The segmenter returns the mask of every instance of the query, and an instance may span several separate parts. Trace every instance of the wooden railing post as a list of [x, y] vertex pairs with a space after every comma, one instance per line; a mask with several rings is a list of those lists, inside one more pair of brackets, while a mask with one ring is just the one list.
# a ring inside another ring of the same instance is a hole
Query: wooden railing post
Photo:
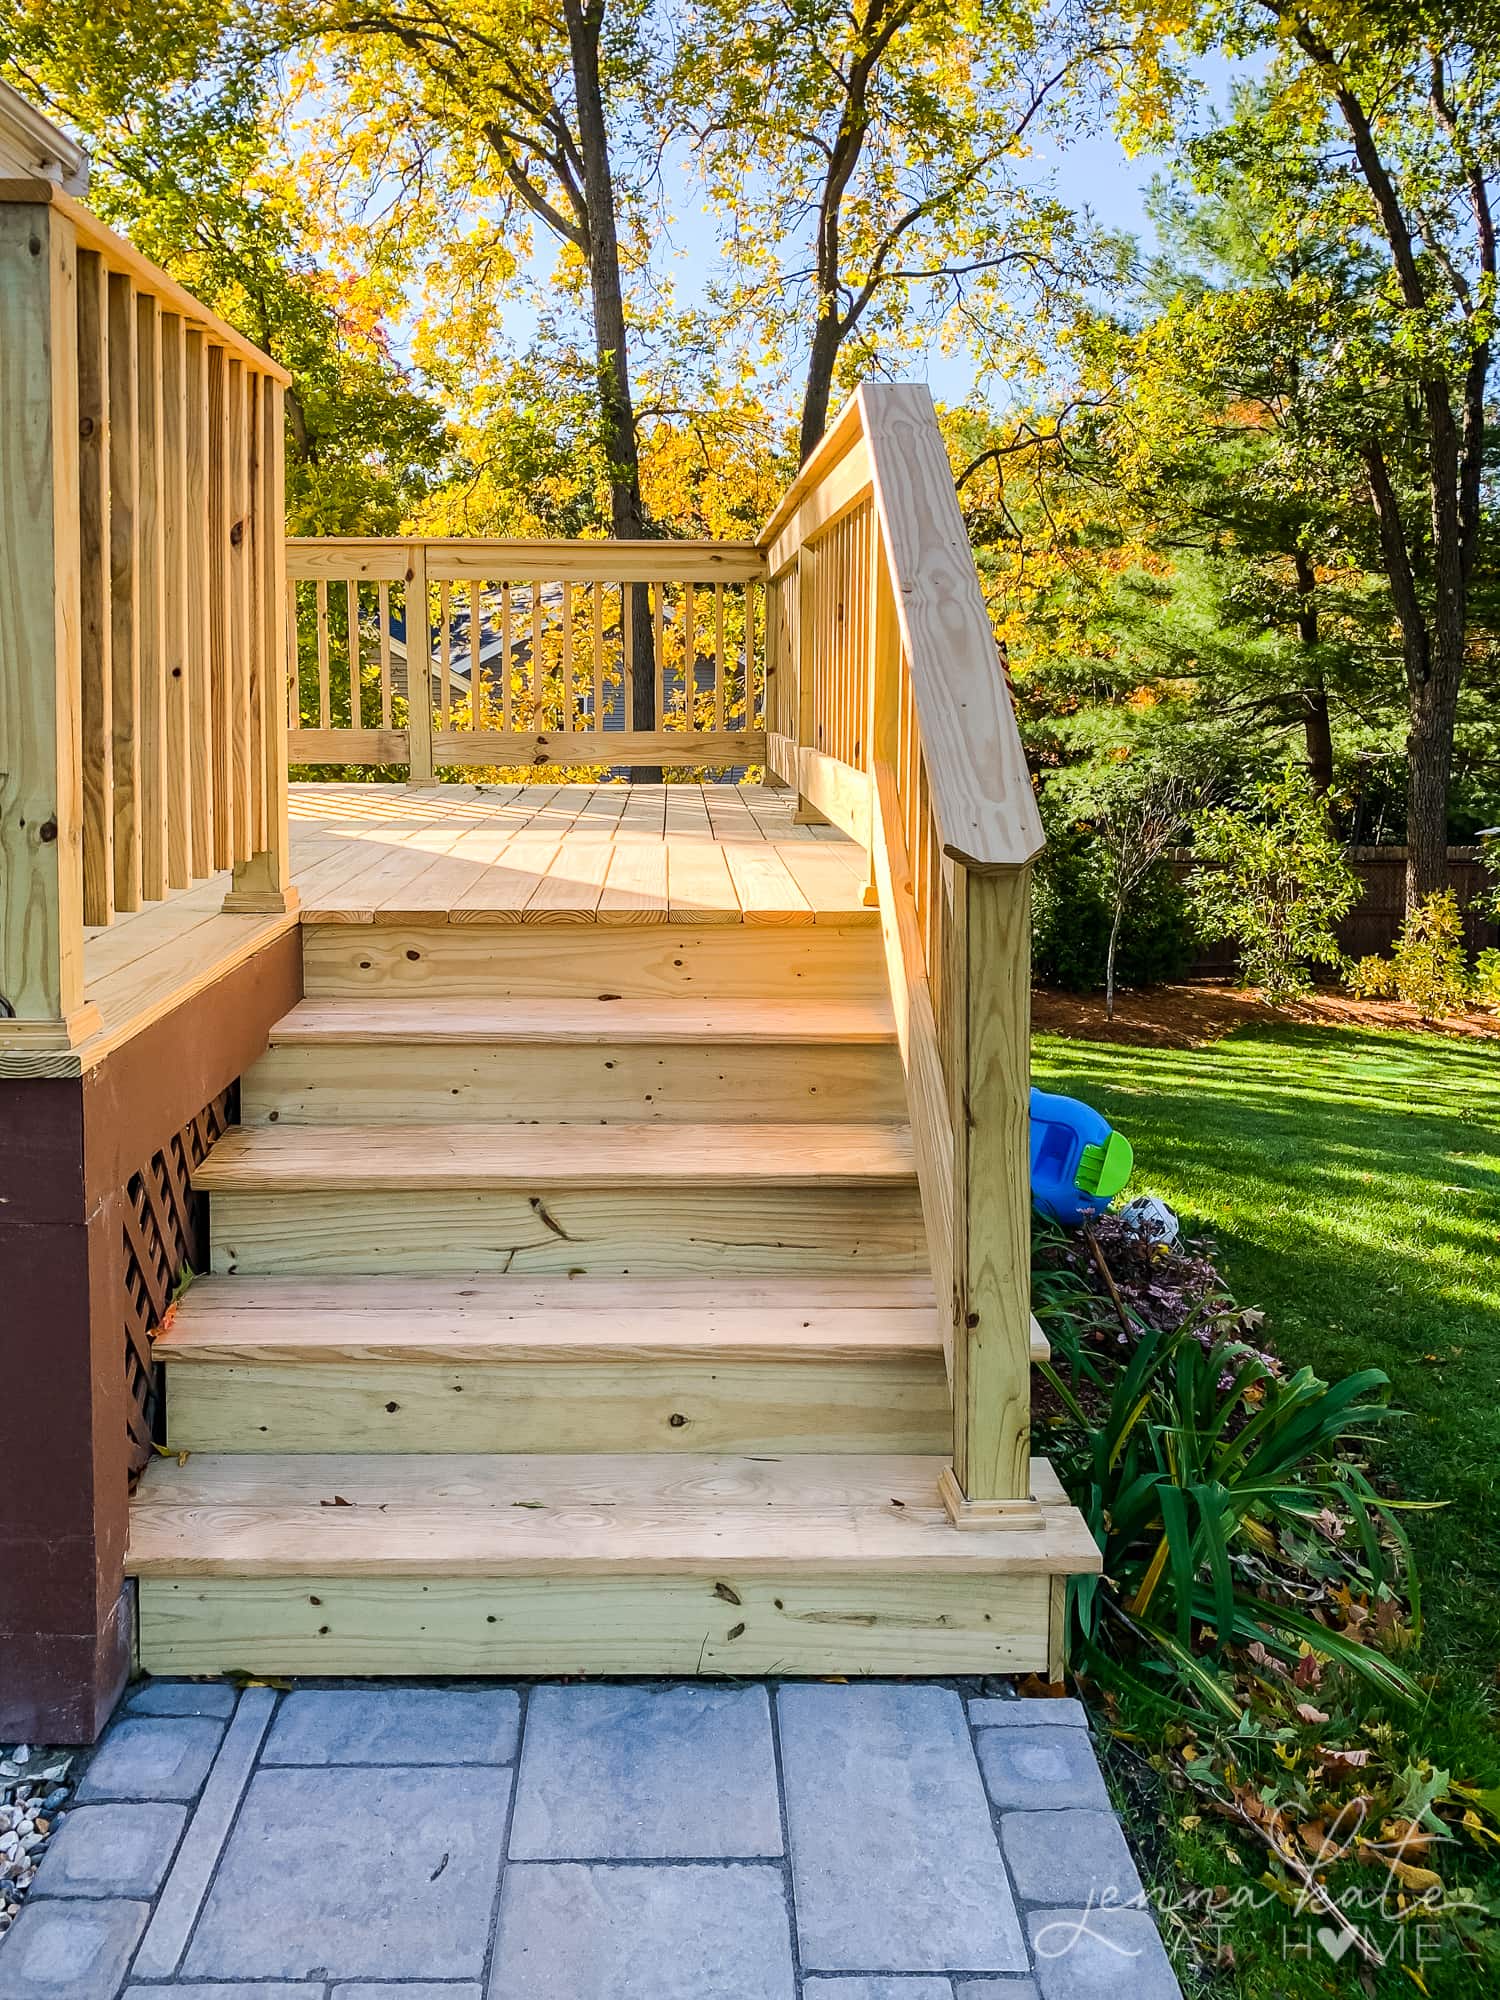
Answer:
[[943, 1481], [945, 1502], [958, 1522], [977, 1525], [1030, 1509], [1030, 1223], [1029, 1148], [1030, 866], [980, 873], [957, 864], [954, 873], [948, 972], [949, 1063], [953, 1092], [953, 1369], [954, 1443], [952, 1477]]
[[247, 593], [256, 615], [249, 633], [251, 740], [260, 764], [251, 777], [263, 804], [261, 845], [234, 868], [232, 887], [224, 903], [225, 912], [274, 913], [295, 910], [299, 899], [290, 877], [287, 777], [287, 604], [284, 517], [284, 426], [282, 386], [263, 376], [255, 406], [258, 431], [249, 463], [254, 475], [249, 507], [250, 547], [245, 553], [247, 564], [254, 564], [253, 588]]
[[83, 809], [81, 708], [79, 411], [77, 365], [77, 247], [72, 225], [47, 204], [0, 203], [0, 1045], [68, 1050], [100, 1026], [98, 1011], [85, 1003], [83, 987]]
[[432, 662], [426, 545], [414, 543], [407, 569], [405, 619], [407, 666], [408, 783], [412, 786], [430, 786], [435, 783], [432, 733]]

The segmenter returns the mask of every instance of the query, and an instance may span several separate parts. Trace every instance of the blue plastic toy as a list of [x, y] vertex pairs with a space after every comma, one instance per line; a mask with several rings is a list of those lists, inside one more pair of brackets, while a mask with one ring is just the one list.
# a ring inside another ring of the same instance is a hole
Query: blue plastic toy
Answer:
[[1077, 1226], [1094, 1214], [1103, 1213], [1127, 1183], [1134, 1164], [1130, 1143], [1090, 1106], [1078, 1100], [1031, 1089], [1030, 1175], [1034, 1203], [1042, 1213], [1067, 1226]]

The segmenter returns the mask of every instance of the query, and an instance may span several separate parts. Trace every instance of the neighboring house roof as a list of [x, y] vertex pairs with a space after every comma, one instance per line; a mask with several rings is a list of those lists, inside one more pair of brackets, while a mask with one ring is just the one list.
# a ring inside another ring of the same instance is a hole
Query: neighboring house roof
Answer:
[[0, 177], [14, 176], [52, 180], [69, 194], [81, 197], [86, 193], [89, 179], [89, 159], [85, 149], [8, 85], [0, 81]]

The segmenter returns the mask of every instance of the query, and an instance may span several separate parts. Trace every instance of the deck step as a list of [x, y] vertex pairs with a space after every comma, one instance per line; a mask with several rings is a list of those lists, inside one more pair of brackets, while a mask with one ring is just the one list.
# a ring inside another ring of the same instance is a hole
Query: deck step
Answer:
[[439, 1009], [420, 999], [367, 1000], [306, 999], [290, 1010], [270, 1031], [271, 1046], [386, 1045], [414, 1040], [481, 1045], [642, 1043], [675, 1046], [698, 1040], [755, 1044], [816, 1044], [862, 1042], [893, 1045], [897, 1036], [889, 1002], [875, 998], [828, 1000], [793, 995], [783, 999], [674, 997], [475, 998], [446, 1001]]
[[127, 1572], [139, 1579], [141, 1664], [153, 1672], [217, 1673], [233, 1667], [294, 1673], [851, 1672], [952, 1673], [1045, 1670], [1053, 1578], [1098, 1569], [1098, 1552], [1043, 1461], [1033, 1462], [1037, 1525], [955, 1534], [938, 1500], [939, 1456], [391, 1455], [194, 1455], [181, 1465], [164, 1459], [148, 1468], [132, 1510]]
[[630, 1188], [710, 1184], [853, 1188], [912, 1187], [916, 1179], [910, 1137], [905, 1126], [878, 1124], [699, 1124], [620, 1123], [584, 1129], [572, 1125], [498, 1124], [319, 1127], [272, 1132], [250, 1127], [231, 1128], [194, 1172], [194, 1185], [211, 1193], [313, 1191], [342, 1187], [373, 1191], [469, 1190], [514, 1191], [538, 1187]]
[[681, 1275], [919, 1271], [926, 1260], [909, 1135], [902, 1126], [800, 1123], [693, 1124], [664, 1122], [596, 1125], [263, 1126], [232, 1129], [194, 1173], [195, 1186], [210, 1192], [213, 1270], [239, 1274], [430, 1273]]
[[616, 997], [572, 999], [305, 1000], [280, 1021], [242, 1087], [242, 1117], [249, 1123], [360, 1123], [543, 1119], [597, 1123], [603, 1120], [899, 1120], [907, 1111], [892, 1011], [885, 999], [729, 999]]
[[[204, 1278], [186, 1294], [154, 1351], [167, 1373], [168, 1444], [177, 1451], [567, 1452], [939, 1452], [951, 1443], [952, 1419], [936, 1304], [927, 1279], [893, 1276], [874, 1285], [851, 1279], [740, 1281], [604, 1279], [346, 1279], [320, 1284], [288, 1279]], [[1038, 1329], [1032, 1357], [1047, 1353]]]

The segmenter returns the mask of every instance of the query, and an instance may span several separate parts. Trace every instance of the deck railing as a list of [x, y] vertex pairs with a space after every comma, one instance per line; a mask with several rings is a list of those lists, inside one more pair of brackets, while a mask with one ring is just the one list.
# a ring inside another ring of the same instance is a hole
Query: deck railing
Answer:
[[430, 783], [444, 769], [614, 766], [743, 767], [764, 761], [759, 590], [765, 562], [754, 546], [722, 543], [323, 538], [288, 541], [290, 756], [294, 765], [404, 766], [412, 783]]
[[953, 1472], [944, 1493], [955, 1518], [965, 1523], [1029, 1513], [1029, 865], [1044, 843], [1041, 824], [934, 408], [924, 387], [866, 385], [846, 407], [768, 524], [761, 543], [767, 554], [767, 766], [870, 851], [901, 1048], [930, 1258], [944, 1315], [954, 1408]]
[[282, 371], [50, 181], [1, 181], [0, 186], [0, 1012], [0, 1041], [42, 1050], [76, 1045], [97, 1023], [82, 994], [84, 930], [228, 867], [234, 874], [226, 909], [279, 910], [288, 904], [283, 706], [279, 693], [284, 638]]

